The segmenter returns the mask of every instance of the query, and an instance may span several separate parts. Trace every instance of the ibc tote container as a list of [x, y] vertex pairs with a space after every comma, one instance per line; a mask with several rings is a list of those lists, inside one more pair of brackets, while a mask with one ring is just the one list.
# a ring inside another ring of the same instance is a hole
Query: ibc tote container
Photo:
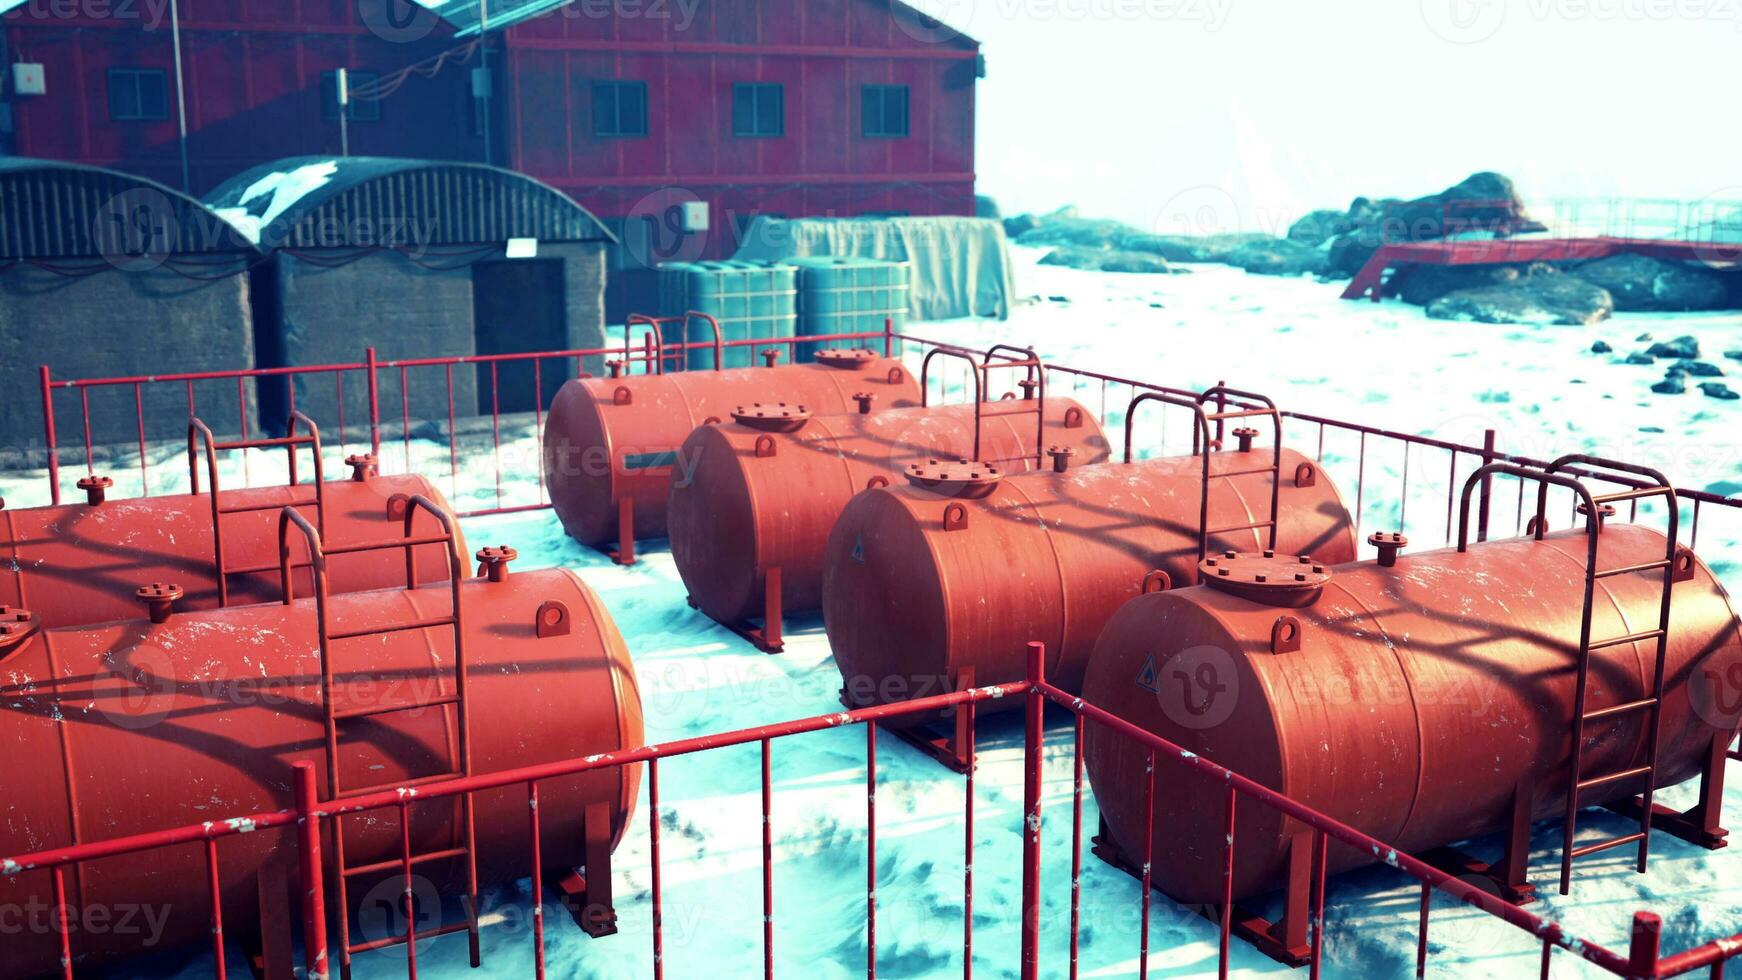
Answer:
[[[794, 336], [797, 330], [796, 269], [777, 262], [725, 260], [660, 265], [659, 300], [661, 316], [681, 316], [692, 311], [709, 314], [717, 320], [726, 341]], [[678, 335], [685, 326], [673, 323], [662, 340], [669, 345], [681, 342], [712, 344], [714, 338], [703, 322], [692, 319], [688, 337]], [[756, 347], [744, 346], [726, 348], [722, 364], [725, 368], [750, 367], [759, 364]], [[681, 364], [694, 371], [714, 368], [714, 353], [711, 346], [691, 350]], [[784, 361], [789, 352], [782, 350]]]
[[[888, 320], [898, 332], [905, 326], [909, 310], [910, 270], [907, 262], [844, 256], [818, 256], [790, 260], [798, 270], [798, 336], [821, 336], [850, 333], [881, 332]], [[800, 344], [798, 358], [808, 362], [825, 344]]]

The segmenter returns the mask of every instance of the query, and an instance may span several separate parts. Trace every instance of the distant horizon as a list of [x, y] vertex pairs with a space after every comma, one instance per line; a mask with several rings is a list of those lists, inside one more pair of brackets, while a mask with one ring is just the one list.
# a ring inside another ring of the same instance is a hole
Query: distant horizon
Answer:
[[1076, 205], [1085, 216], [1111, 218], [1160, 232], [1279, 231], [1309, 210], [1345, 208], [1358, 196], [1411, 198], [1437, 192], [1480, 170], [1510, 176], [1525, 200], [1742, 201], [1742, 133], [1727, 123], [1721, 100], [1742, 34], [1742, 5], [1726, 0], [972, 0], [910, 0], [916, 6], [982, 42], [989, 75], [978, 84], [977, 187], [1009, 214]]

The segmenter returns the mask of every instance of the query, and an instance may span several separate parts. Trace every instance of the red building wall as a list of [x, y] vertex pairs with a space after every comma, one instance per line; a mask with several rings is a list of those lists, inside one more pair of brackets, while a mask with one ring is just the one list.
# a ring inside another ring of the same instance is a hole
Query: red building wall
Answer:
[[[669, 203], [696, 198], [710, 203], [710, 233], [662, 240], [652, 258], [725, 256], [736, 248], [736, 227], [757, 211], [792, 216], [868, 213], [972, 214], [973, 138], [978, 46], [967, 38], [926, 39], [904, 8], [884, 0], [581, 0], [493, 35], [492, 160], [562, 188], [601, 217], [665, 220]], [[463, 45], [444, 24], [413, 43], [388, 40], [366, 25], [354, 0], [180, 0], [192, 193], [197, 195], [246, 167], [285, 156], [339, 153], [339, 125], [321, 115], [321, 73], [341, 67], [386, 75]], [[8, 61], [43, 63], [49, 92], [43, 96], [8, 95], [15, 122], [9, 152], [114, 167], [181, 185], [167, 0], [31, 0], [2, 17]], [[379, 105], [382, 119], [349, 125], [350, 153], [483, 161], [486, 150], [470, 94], [470, 60], [452, 59], [430, 78], [415, 75]], [[160, 68], [170, 77], [170, 118], [156, 122], [112, 121], [107, 104], [107, 70], [113, 67]], [[591, 85], [609, 79], [644, 81], [648, 87], [648, 133], [635, 139], [593, 136]], [[746, 80], [785, 85], [785, 135], [771, 140], [733, 136], [732, 85]], [[895, 84], [910, 86], [910, 136], [899, 139], [866, 138], [860, 127], [860, 85]]]

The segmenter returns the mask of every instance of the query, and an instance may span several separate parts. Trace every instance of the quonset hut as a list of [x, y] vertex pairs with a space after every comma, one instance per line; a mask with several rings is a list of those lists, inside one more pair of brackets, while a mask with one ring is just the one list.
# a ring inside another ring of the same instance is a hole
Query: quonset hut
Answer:
[[[60, 378], [131, 376], [245, 368], [255, 364], [255, 340], [251, 323], [249, 270], [262, 259], [255, 244], [199, 201], [152, 180], [98, 167], [18, 157], [0, 157], [0, 443], [13, 449], [41, 445], [43, 433], [38, 369], [45, 364]], [[94, 443], [132, 443], [140, 436], [138, 415], [143, 414], [146, 438], [185, 436], [188, 393], [182, 386], [146, 385], [136, 410], [132, 386], [92, 390], [89, 395], [89, 432]], [[251, 409], [252, 393], [231, 383], [200, 382], [192, 388], [198, 413], [227, 424]], [[64, 433], [83, 435], [83, 409], [78, 395], [64, 391], [56, 395], [57, 424]]]
[[[382, 360], [602, 347], [604, 340], [605, 249], [616, 240], [594, 216], [561, 192], [525, 175], [487, 165], [375, 157], [298, 157], [262, 164], [223, 183], [205, 198], [210, 207], [249, 234], [269, 257], [254, 278], [261, 365], [292, 366], [358, 362], [372, 346]], [[454, 408], [459, 415], [533, 410], [533, 362], [502, 363], [493, 382], [489, 368], [453, 371]], [[411, 418], [445, 418], [448, 393], [443, 368], [413, 369], [407, 379]], [[298, 376], [297, 406], [329, 425], [337, 399], [331, 375]], [[539, 373], [546, 402], [576, 367], [573, 361], [549, 360]], [[344, 394], [347, 420], [367, 418], [366, 387], [347, 382]], [[381, 373], [383, 406], [401, 405], [398, 372]], [[285, 416], [282, 389], [262, 392], [266, 420]]]

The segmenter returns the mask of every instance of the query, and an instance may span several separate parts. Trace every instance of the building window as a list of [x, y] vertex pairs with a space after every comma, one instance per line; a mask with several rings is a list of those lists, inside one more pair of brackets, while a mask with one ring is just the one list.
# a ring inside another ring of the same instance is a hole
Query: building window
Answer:
[[903, 85], [867, 85], [862, 88], [862, 134], [868, 138], [907, 138], [910, 134], [910, 88]]
[[733, 92], [733, 130], [735, 136], [750, 138], [776, 138], [784, 135], [784, 86], [777, 83], [736, 83]]
[[[351, 96], [347, 115], [348, 121], [365, 123], [378, 122], [382, 119], [381, 101], [377, 99], [357, 100], [355, 92], [379, 81], [379, 73], [347, 70], [347, 89]], [[337, 71], [322, 72], [321, 81], [321, 109], [323, 121], [337, 121], [339, 117], [337, 78]]]
[[118, 121], [160, 121], [168, 119], [167, 73], [159, 69], [113, 68], [108, 70], [108, 97], [110, 119]]
[[604, 138], [628, 138], [645, 137], [648, 132], [648, 106], [647, 83], [638, 81], [600, 81], [592, 84], [593, 136]]

